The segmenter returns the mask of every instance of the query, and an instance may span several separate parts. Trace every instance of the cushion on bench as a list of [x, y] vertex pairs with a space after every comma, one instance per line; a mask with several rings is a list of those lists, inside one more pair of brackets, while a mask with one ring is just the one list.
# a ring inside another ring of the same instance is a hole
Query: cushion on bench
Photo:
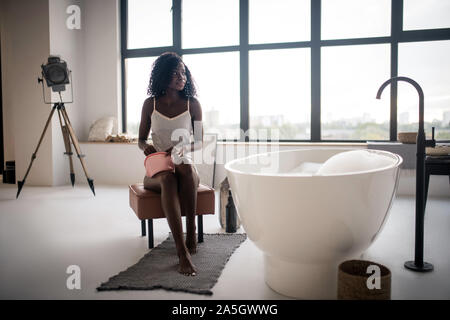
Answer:
[[[160, 193], [145, 189], [142, 183], [129, 185], [129, 196], [130, 206], [134, 211], [140, 220], [160, 218], [165, 218], [165, 216], [161, 204], [161, 197]], [[210, 214], [214, 214], [215, 208], [215, 198], [214, 189], [204, 185], [200, 184], [198, 188], [197, 199], [197, 204], [196, 215]]]

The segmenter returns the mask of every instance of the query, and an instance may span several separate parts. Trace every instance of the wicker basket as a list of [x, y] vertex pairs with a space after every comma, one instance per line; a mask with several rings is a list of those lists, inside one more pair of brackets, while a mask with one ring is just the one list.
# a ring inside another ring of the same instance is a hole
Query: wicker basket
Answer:
[[405, 144], [416, 144], [417, 136], [417, 132], [399, 132], [398, 135], [398, 141], [399, 141]]
[[[391, 273], [388, 268], [380, 264], [374, 262], [362, 260], [351, 260], [343, 262], [339, 265], [338, 274], [338, 300], [390, 300], [391, 294]], [[367, 281], [374, 273], [367, 273], [368, 269], [371, 264], [380, 267], [380, 287], [369, 289]]]

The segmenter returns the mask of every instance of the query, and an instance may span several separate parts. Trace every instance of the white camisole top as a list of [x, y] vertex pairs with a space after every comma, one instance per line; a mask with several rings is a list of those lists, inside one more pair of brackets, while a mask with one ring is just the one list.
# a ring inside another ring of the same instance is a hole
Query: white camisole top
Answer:
[[154, 102], [153, 107], [153, 111], [151, 117], [151, 135], [154, 147], [158, 151], [164, 151], [178, 144], [179, 146], [191, 143], [191, 135], [193, 134], [192, 121], [190, 113], [189, 97], [187, 101], [187, 110], [184, 112], [174, 117], [170, 118], [162, 114], [156, 110], [156, 99], [152, 98]]

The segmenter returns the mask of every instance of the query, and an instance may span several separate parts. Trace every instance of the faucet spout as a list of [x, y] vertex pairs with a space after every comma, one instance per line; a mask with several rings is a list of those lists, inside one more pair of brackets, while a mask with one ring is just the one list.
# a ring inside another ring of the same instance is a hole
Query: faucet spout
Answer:
[[423, 91], [419, 84], [411, 78], [405, 77], [399, 76], [401, 77], [394, 77], [384, 82], [380, 87], [375, 98], [380, 99], [383, 91], [387, 86], [388, 85], [394, 82], [400, 81], [404, 81], [409, 83], [414, 86], [418, 93], [419, 99], [419, 134], [424, 131], [424, 96]]

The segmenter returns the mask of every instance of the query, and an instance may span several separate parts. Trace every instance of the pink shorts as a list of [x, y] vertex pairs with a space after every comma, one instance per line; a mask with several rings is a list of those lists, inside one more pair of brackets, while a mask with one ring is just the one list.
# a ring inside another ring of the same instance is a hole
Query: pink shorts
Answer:
[[146, 174], [148, 177], [152, 177], [156, 174], [162, 171], [170, 171], [175, 172], [175, 167], [171, 159], [171, 155], [164, 152], [156, 152], [149, 155], [145, 158], [144, 165], [146, 170]]

